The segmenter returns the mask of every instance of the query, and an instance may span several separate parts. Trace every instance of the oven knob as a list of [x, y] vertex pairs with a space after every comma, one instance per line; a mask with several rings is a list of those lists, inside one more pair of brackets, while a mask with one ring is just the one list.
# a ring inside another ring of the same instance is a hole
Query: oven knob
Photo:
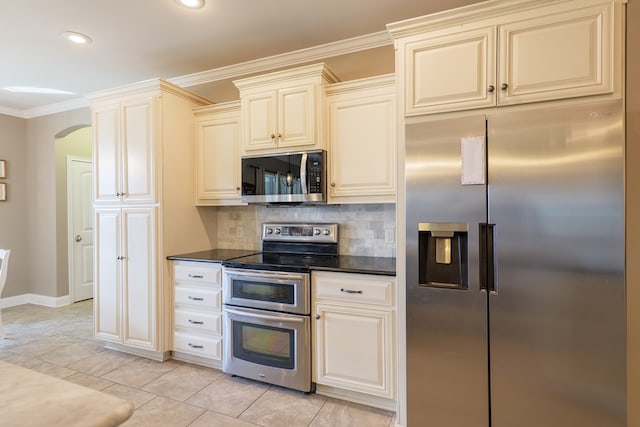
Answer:
[[328, 229], [323, 229], [323, 230], [322, 234], [326, 236], [330, 234], [330, 230]]
[[274, 231], [275, 234], [280, 234], [281, 232], [280, 228], [276, 228]]
[[271, 234], [273, 233], [273, 229], [268, 227], [267, 229], [266, 227], [266, 234]]
[[316, 228], [313, 230], [313, 234], [316, 235], [320, 235], [321, 232], [320, 229]]

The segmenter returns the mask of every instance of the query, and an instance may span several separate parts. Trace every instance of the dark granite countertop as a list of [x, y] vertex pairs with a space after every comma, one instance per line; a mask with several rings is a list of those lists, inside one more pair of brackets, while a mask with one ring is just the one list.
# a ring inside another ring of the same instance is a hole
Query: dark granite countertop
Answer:
[[396, 276], [396, 258], [383, 257], [338, 255], [336, 266], [317, 266], [311, 267], [311, 271], [327, 271], [368, 274]]
[[[344, 255], [340, 255], [332, 258], [333, 261], [308, 267], [313, 271], [327, 271], [381, 275], [396, 276], [396, 258], [386, 257], [354, 256]], [[245, 256], [253, 255], [261, 252], [254, 250], [213, 249], [202, 251], [168, 256], [167, 259], [172, 260], [221, 263]]]
[[208, 250], [168, 256], [167, 259], [172, 260], [219, 263], [241, 257], [255, 254], [261, 252], [257, 250], [225, 249], [212, 249]]

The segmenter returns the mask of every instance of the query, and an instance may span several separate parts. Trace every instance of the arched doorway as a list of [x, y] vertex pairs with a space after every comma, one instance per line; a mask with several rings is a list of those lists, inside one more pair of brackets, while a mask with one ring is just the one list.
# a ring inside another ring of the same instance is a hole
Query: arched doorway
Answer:
[[92, 233], [93, 218], [92, 209], [92, 127], [81, 125], [71, 127], [57, 134], [55, 140], [56, 184], [56, 206], [57, 264], [59, 279], [68, 284], [70, 301], [74, 302], [92, 297], [93, 258]]

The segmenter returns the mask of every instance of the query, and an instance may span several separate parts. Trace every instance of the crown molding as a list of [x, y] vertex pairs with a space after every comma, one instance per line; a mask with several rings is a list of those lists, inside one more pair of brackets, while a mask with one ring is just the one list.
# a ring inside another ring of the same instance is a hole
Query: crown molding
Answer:
[[[390, 45], [393, 43], [389, 33], [384, 30], [378, 32], [281, 54], [240, 63], [232, 65], [172, 78], [165, 80], [182, 88], [228, 79], [238, 78], [250, 74], [264, 72], [324, 59]], [[0, 106], [0, 113], [27, 119], [86, 107], [90, 105], [86, 98], [78, 98], [62, 102], [25, 110], [18, 110]]]
[[89, 106], [88, 101], [84, 98], [75, 98], [66, 101], [29, 109], [22, 110], [18, 110], [0, 106], [0, 114], [5, 114], [7, 115], [25, 119], [29, 119], [52, 114], [84, 108]]
[[242, 76], [300, 64], [375, 48], [392, 45], [392, 40], [387, 30], [330, 43], [254, 60], [173, 78], [167, 80], [181, 87], [187, 87], [214, 82], [221, 80], [237, 78]]

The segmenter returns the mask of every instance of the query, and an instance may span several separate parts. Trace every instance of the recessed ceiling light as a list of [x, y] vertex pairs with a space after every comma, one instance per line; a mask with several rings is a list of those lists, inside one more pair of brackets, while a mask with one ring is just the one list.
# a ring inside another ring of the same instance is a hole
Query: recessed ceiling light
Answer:
[[70, 31], [66, 31], [62, 33], [62, 36], [71, 41], [77, 44], [88, 44], [92, 43], [92, 39], [86, 35], [85, 35], [81, 33]]
[[3, 89], [10, 92], [25, 93], [51, 94], [57, 94], [72, 95], [75, 93], [71, 92], [57, 89], [45, 88], [26, 86], [9, 86], [7, 87], [3, 87]]
[[203, 0], [176, 0], [176, 2], [182, 6], [195, 9], [204, 7], [205, 1]]

